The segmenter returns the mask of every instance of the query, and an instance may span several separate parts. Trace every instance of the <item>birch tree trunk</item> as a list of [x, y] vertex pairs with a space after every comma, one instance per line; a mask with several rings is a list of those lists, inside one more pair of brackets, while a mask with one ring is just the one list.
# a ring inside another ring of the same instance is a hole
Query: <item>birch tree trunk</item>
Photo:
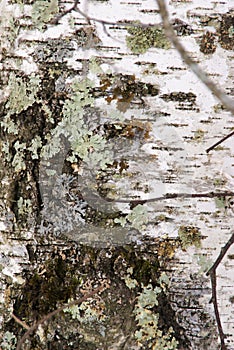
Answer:
[[[225, 349], [219, 338], [220, 330], [211, 300], [212, 292], [210, 278], [206, 274], [233, 233], [233, 197], [221, 196], [195, 198], [189, 195], [233, 191], [233, 137], [227, 140], [207, 155], [206, 149], [233, 130], [233, 117], [181, 60], [180, 56], [163, 33], [160, 16], [156, 1], [83, 1], [79, 4], [71, 1], [2, 1], [0, 5], [1, 27], [1, 111], [0, 169], [1, 187], [0, 212], [0, 272], [1, 276], [0, 349], [200, 349]], [[233, 2], [183, 1], [173, 0], [168, 5], [171, 21], [178, 36], [189, 54], [228, 95], [233, 96]], [[217, 269], [217, 291], [218, 309], [225, 338], [226, 349], [234, 349], [233, 276], [234, 249], [232, 245]], [[81, 304], [71, 306], [43, 322], [39, 320], [54, 310], [94, 290], [98, 285], [101, 290]], [[38, 320], [38, 327], [21, 342], [23, 334]]]

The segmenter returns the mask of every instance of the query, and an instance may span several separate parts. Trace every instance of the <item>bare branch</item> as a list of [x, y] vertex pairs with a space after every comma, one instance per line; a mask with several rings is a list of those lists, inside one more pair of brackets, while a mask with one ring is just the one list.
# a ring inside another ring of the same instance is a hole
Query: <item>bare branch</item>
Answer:
[[225, 245], [221, 250], [221, 251], [215, 262], [212, 266], [207, 272], [206, 275], [210, 275], [212, 272], [216, 270], [218, 266], [221, 262], [225, 255], [227, 251], [234, 242], [234, 232], [233, 232], [231, 237]]
[[[101, 19], [95, 17], [91, 17], [80, 9], [77, 5], [79, 4], [79, 1], [75, 0], [73, 6], [69, 9], [65, 11], [58, 15], [50, 21], [50, 24], [58, 24], [61, 18], [62, 18], [69, 13], [73, 11], [75, 11], [79, 13], [82, 17], [86, 19], [86, 21], [90, 24], [91, 21], [96, 22], [102, 24], [102, 26], [108, 25], [122, 27], [128, 27], [126, 26], [141, 28], [155, 27], [155, 24], [134, 23], [133, 23], [129, 21], [122, 22], [114, 22]], [[111, 36], [108, 33], [107, 36]]]
[[234, 135], [234, 131], [233, 131], [227, 135], [211, 146], [205, 151], [208, 153], [212, 150], [217, 146], [223, 142], [227, 139]]
[[190, 57], [183, 46], [178, 39], [169, 20], [169, 16], [164, 0], [157, 0], [158, 5], [163, 23], [163, 28], [164, 26], [165, 33], [179, 53], [184, 61], [190, 68], [195, 74], [206, 86], [218, 99], [224, 106], [228, 110], [234, 115], [234, 101], [227, 96], [227, 94], [217, 87], [217, 84], [210, 80], [206, 74], [198, 65], [194, 60], [190, 58]]
[[79, 5], [79, 0], [74, 0], [74, 4], [73, 5], [70, 9], [66, 10], [60, 14], [59, 14], [53, 18], [50, 22], [52, 24], [58, 24], [61, 18], [75, 10], [76, 10], [78, 3]]
[[37, 330], [39, 326], [48, 321], [54, 316], [55, 316], [65, 309], [75, 305], [79, 305], [86, 300], [99, 292], [101, 292], [110, 286], [106, 285], [101, 285], [89, 293], [85, 294], [84, 296], [77, 300], [75, 300], [69, 303], [64, 305], [57, 309], [44, 316], [32, 326], [30, 327], [20, 340], [17, 345], [16, 350], [20, 350], [22, 345], [25, 341], [33, 332]]
[[28, 330], [30, 329], [30, 325], [29, 327], [24, 321], [20, 320], [17, 316], [12, 313], [12, 315], [11, 315], [14, 320], [24, 328]]
[[219, 313], [217, 297], [217, 291], [216, 286], [217, 282], [216, 271], [218, 267], [225, 255], [227, 251], [234, 242], [234, 234], [233, 232], [231, 237], [223, 248], [222, 248], [220, 253], [216, 260], [212, 266], [206, 274], [208, 276], [209, 274], [211, 279], [212, 293], [212, 297], [211, 302], [213, 303], [214, 307], [215, 316], [218, 328], [221, 344], [221, 350], [227, 350], [227, 348], [225, 344], [225, 335], [223, 331], [222, 325]]
[[109, 202], [124, 203], [128, 203], [132, 205], [144, 204], [147, 203], [154, 202], [171, 199], [178, 198], [186, 199], [189, 198], [206, 198], [227, 197], [232, 197], [234, 196], [234, 192], [230, 191], [225, 191], [221, 192], [217, 192], [197, 193], [168, 193], [162, 196], [146, 199], [138, 199], [134, 200], [128, 199], [120, 199], [104, 198]]

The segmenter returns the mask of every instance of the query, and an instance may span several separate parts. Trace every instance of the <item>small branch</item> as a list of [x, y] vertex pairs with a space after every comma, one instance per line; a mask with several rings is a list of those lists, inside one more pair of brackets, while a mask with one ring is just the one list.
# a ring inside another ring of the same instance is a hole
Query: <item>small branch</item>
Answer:
[[58, 24], [61, 18], [75, 10], [76, 10], [78, 3], [79, 5], [79, 0], [74, 0], [74, 2], [73, 6], [69, 9], [64, 11], [63, 13], [59, 14], [53, 18], [50, 22], [52, 24]]
[[224, 247], [222, 248], [220, 253], [215, 262], [212, 266], [207, 272], [206, 275], [211, 275], [209, 274], [213, 273], [211, 272], [216, 270], [218, 266], [221, 262], [227, 251], [234, 242], [234, 232], [231, 237]]
[[101, 292], [110, 286], [106, 285], [101, 285], [89, 293], [88, 293], [79, 299], [66, 304], [55, 310], [44, 316], [32, 326], [30, 327], [20, 340], [17, 345], [16, 350], [20, 350], [22, 345], [25, 341], [33, 332], [37, 330], [39, 326], [48, 321], [54, 316], [55, 316], [65, 309], [75, 305], [79, 305], [86, 300], [99, 292]]
[[227, 350], [227, 348], [225, 344], [225, 334], [224, 334], [221, 321], [218, 307], [217, 292], [217, 282], [216, 271], [218, 267], [225, 255], [227, 251], [234, 242], [234, 232], [231, 237], [224, 247], [222, 248], [220, 253], [216, 260], [212, 266], [206, 274], [207, 276], [209, 275], [211, 280], [212, 292], [212, 298], [211, 300], [214, 306], [214, 308], [215, 316], [218, 328], [219, 335], [221, 343], [221, 350]]
[[183, 46], [178, 39], [170, 23], [168, 12], [164, 0], [156, 0], [159, 8], [161, 17], [163, 22], [163, 26], [165, 31], [165, 33], [179, 53], [184, 61], [201, 81], [205, 84], [210, 91], [214, 94], [227, 110], [234, 114], [234, 101], [227, 96], [227, 94], [217, 87], [217, 84], [210, 80], [206, 74], [198, 65], [195, 61], [191, 59]]
[[234, 131], [233, 131], [227, 135], [214, 144], [205, 151], [208, 153], [217, 146], [223, 142], [227, 139], [234, 135]]
[[[73, 6], [69, 9], [58, 15], [50, 21], [50, 24], [54, 24], [57, 25], [61, 18], [75, 10], [77, 12], [86, 19], [89, 24], [91, 21], [96, 22], [102, 24], [102, 26], [109, 25], [123, 27], [133, 27], [142, 28], [155, 27], [155, 24], [134, 23], [128, 22], [114, 22], [101, 19], [95, 17], [91, 17], [89, 16], [78, 7], [79, 1], [75, 0]], [[106, 35], [110, 36], [109, 34]]]
[[24, 321], [20, 320], [17, 316], [12, 313], [12, 315], [11, 315], [14, 320], [24, 328], [28, 330], [30, 329], [30, 328]]
[[119, 199], [105, 198], [106, 201], [110, 202], [123, 203], [127, 203], [133, 205], [143, 204], [153, 202], [177, 198], [181, 198], [185, 199], [190, 198], [206, 198], [227, 197], [234, 197], [234, 192], [230, 191], [224, 191], [222, 192], [217, 192], [197, 193], [190, 193], [192, 194], [186, 193], [168, 193], [162, 196], [158, 197], [151, 198], [143, 200], [144, 199], [139, 199], [133, 200], [129, 199]]

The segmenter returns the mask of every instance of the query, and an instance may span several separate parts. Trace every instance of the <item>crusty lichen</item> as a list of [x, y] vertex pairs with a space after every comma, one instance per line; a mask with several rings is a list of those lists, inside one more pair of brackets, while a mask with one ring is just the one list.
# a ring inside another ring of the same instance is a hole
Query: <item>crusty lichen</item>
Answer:
[[59, 11], [58, 4], [58, 0], [45, 1], [43, 0], [37, 0], [33, 3], [32, 10], [32, 21], [36, 28], [43, 29], [44, 25], [54, 18], [55, 14]]
[[33, 74], [29, 77], [28, 81], [23, 80], [21, 77], [17, 77], [15, 73], [11, 73], [9, 79], [8, 84], [8, 88], [10, 93], [7, 101], [6, 106], [8, 110], [8, 115], [14, 114], [18, 114], [24, 110], [25, 110], [35, 102], [37, 93], [39, 89], [40, 85], [40, 77], [35, 74]]
[[[174, 338], [174, 332], [172, 327], [169, 327], [168, 331], [164, 332], [160, 329], [159, 324], [159, 314], [152, 310], [159, 305], [158, 298], [162, 291], [162, 287], [157, 285], [154, 289], [151, 284], [146, 285], [148, 286], [143, 286], [142, 290], [137, 296], [134, 310], [135, 318], [137, 322], [138, 330], [134, 332], [139, 345], [144, 349], [146, 344], [150, 346], [151, 349], [156, 350], [176, 350], [178, 345], [178, 341]], [[163, 286], [165, 287], [165, 283]]]
[[192, 245], [193, 245], [198, 248], [200, 247], [202, 237], [199, 228], [192, 226], [180, 226], [178, 233], [179, 235], [181, 246], [183, 250], [186, 250], [186, 248]]
[[15, 335], [11, 332], [7, 331], [8, 332], [5, 332], [2, 338], [2, 340], [0, 344], [2, 350], [12, 350], [16, 348], [17, 339]]
[[139, 21], [135, 24], [140, 25], [135, 27], [133, 26], [128, 28], [127, 30], [130, 35], [126, 37], [126, 40], [128, 48], [134, 53], [141, 54], [145, 53], [149, 48], [154, 47], [152, 48], [169, 49], [171, 46], [169, 41], [166, 37], [164, 33], [162, 28], [158, 27], [151, 27], [141, 26]]

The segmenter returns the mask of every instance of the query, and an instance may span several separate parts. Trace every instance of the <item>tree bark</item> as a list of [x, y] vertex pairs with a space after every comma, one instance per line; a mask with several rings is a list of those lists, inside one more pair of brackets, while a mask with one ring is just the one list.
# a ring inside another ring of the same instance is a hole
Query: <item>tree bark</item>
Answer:
[[[1, 45], [0, 173], [1, 185], [0, 214], [0, 270], [1, 278], [0, 349], [196, 349], [234, 349], [233, 325], [233, 272], [234, 250], [231, 239], [233, 232], [233, 136], [227, 139], [207, 154], [206, 149], [233, 131], [233, 117], [183, 62], [179, 54], [164, 34], [156, 1], [144, 2], [88, 1], [59, 3], [50, 1], [29, 3], [2, 1], [0, 5], [2, 38]], [[233, 94], [232, 48], [233, 12], [229, 3], [170, 1], [168, 9], [175, 32], [188, 53], [230, 98]], [[205, 275], [229, 240], [228, 248], [213, 275]], [[214, 275], [218, 310], [224, 339], [220, 339], [220, 329], [212, 302]]]

